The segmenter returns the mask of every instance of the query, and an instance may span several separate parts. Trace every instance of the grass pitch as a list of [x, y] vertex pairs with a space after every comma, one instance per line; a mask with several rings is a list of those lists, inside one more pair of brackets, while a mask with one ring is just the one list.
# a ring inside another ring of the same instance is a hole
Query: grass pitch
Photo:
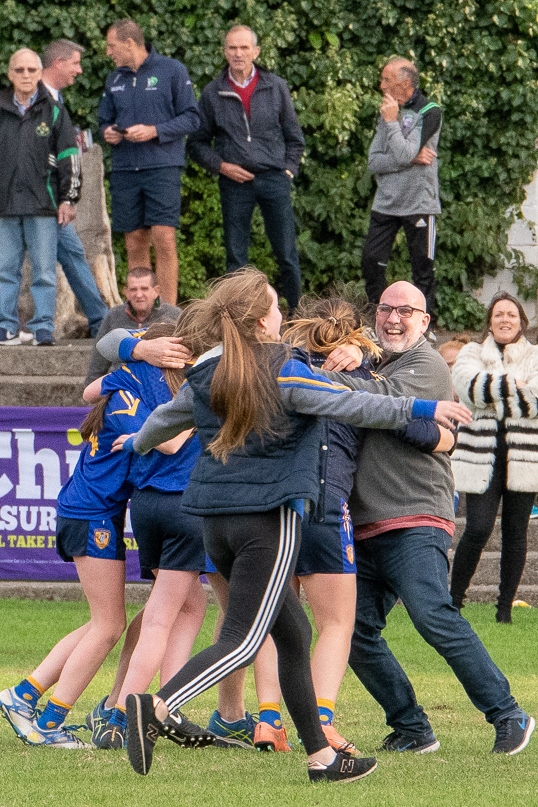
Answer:
[[[187, 750], [161, 739], [157, 746], [152, 768], [147, 778], [136, 775], [129, 766], [126, 752], [66, 751], [28, 747], [17, 739], [6, 721], [0, 720], [0, 807], [92, 807], [102, 805], [207, 807], [324, 806], [352, 807], [518, 807], [538, 805], [538, 730], [523, 753], [513, 757], [490, 755], [495, 731], [473, 707], [447, 665], [415, 632], [404, 609], [397, 605], [390, 617], [385, 636], [414, 684], [418, 699], [425, 707], [441, 745], [439, 752], [422, 756], [378, 753], [378, 769], [364, 780], [345, 786], [321, 784], [313, 786], [308, 782], [305, 757], [288, 717], [286, 721], [294, 752], [287, 754], [263, 754], [252, 751], [215, 749]], [[9, 600], [0, 600], [2, 639], [0, 655], [0, 689], [11, 686], [33, 670], [57, 640], [87, 619], [88, 611], [84, 604]], [[465, 614], [510, 682], [515, 696], [526, 711], [538, 717], [538, 609], [514, 608], [512, 626], [495, 625], [493, 605], [468, 605]], [[382, 712], [348, 669], [336, 709], [335, 727], [367, 755], [374, 755], [387, 731]], [[119, 651], [115, 649], [75, 707], [67, 722], [83, 723], [86, 714], [110, 690]], [[211, 690], [184, 709], [197, 723], [205, 724], [215, 706], [216, 693]], [[211, 607], [196, 648], [210, 643], [217, 609]], [[246, 694], [247, 709], [257, 710], [252, 675], [249, 671]]]

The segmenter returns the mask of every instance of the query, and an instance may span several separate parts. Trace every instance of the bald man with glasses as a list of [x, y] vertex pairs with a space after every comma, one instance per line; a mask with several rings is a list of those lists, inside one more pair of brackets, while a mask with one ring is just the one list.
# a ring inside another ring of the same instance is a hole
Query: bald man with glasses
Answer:
[[54, 101], [41, 83], [42, 65], [39, 56], [31, 49], [23, 48], [13, 54], [9, 63], [8, 77], [13, 87], [0, 92], [0, 148], [2, 155], [0, 166], [0, 317], [0, 346], [20, 344], [18, 306], [25, 250], [29, 252], [32, 268], [31, 292], [34, 300], [34, 315], [25, 325], [33, 334], [33, 345], [54, 345], [54, 317], [56, 301], [56, 271], [58, 227], [69, 223], [73, 215], [72, 204], [78, 200], [81, 185], [78, 150], [75, 143], [75, 134], [68, 115], [63, 106]]
[[[497, 733], [492, 752], [513, 755], [525, 749], [536, 723], [521, 709], [511, 694], [508, 680], [494, 664], [477, 635], [453, 605], [448, 588], [448, 552], [454, 532], [454, 483], [448, 453], [427, 453], [399, 440], [390, 430], [364, 430], [354, 487], [348, 504], [354, 528], [357, 569], [356, 618], [349, 663], [363, 685], [383, 708], [391, 732], [381, 744], [384, 751], [422, 754], [436, 751], [441, 746], [408, 678], [382, 636], [388, 615], [400, 598], [418, 632], [448, 663], [476, 708], [482, 711]], [[348, 373], [323, 373], [349, 387], [399, 396], [415, 396], [427, 399], [453, 399], [449, 367], [424, 337], [430, 322], [423, 293], [407, 281], [398, 281], [384, 290], [376, 310], [376, 334], [384, 353], [376, 381], [350, 377]], [[343, 362], [343, 347], [332, 353], [324, 366], [329, 367]]]

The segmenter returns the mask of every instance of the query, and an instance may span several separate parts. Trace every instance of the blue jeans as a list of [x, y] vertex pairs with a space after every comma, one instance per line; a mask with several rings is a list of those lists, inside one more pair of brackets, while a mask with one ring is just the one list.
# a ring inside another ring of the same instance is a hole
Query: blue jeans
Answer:
[[487, 721], [494, 724], [500, 719], [520, 715], [521, 711], [510, 692], [509, 682], [492, 661], [479, 638], [453, 605], [447, 586], [448, 563], [447, 552], [452, 540], [444, 530], [432, 527], [417, 527], [391, 531], [356, 543], [357, 581], [356, 620], [349, 661], [350, 665], [364, 686], [385, 710], [387, 726], [411, 736], [420, 736], [431, 732], [431, 727], [422, 706], [418, 705], [412, 685], [381, 634], [389, 612], [400, 597], [418, 632], [449, 664], [474, 705], [484, 713]]
[[34, 302], [34, 315], [26, 324], [30, 331], [45, 330], [52, 333], [54, 329], [54, 318], [56, 302], [56, 271], [58, 228], [56, 217], [46, 217], [19, 216], [21, 217], [0, 218], [0, 242], [2, 246], [0, 253], [0, 326], [16, 334], [19, 330], [18, 302], [22, 278], [22, 268], [25, 250], [28, 250], [32, 266], [32, 282], [30, 288]]
[[108, 311], [108, 307], [101, 297], [90, 268], [86, 260], [83, 245], [73, 225], [69, 224], [59, 229], [57, 255], [58, 261], [61, 265], [66, 278], [80, 306], [88, 321], [92, 337], [96, 335], [102, 319]]
[[256, 175], [253, 181], [240, 183], [221, 175], [219, 179], [219, 185], [222, 209], [227, 271], [232, 272], [248, 264], [248, 252], [250, 241], [251, 221], [255, 205], [258, 204], [264, 221], [265, 229], [279, 267], [281, 291], [291, 309], [295, 308], [301, 294], [301, 280], [299, 259], [296, 247], [296, 237], [294, 215], [291, 203], [291, 180], [284, 172], [279, 170], [271, 170]]

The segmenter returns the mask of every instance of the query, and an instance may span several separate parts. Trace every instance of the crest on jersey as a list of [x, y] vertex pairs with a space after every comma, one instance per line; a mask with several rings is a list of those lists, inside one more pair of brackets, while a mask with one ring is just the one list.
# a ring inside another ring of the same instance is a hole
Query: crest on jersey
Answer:
[[50, 129], [48, 125], [44, 122], [41, 122], [36, 128], [36, 134], [43, 137], [48, 136], [50, 133]]
[[147, 85], [146, 89], [150, 89], [154, 88], [157, 84], [158, 83], [158, 79], [156, 76], [152, 76], [147, 78]]
[[348, 505], [346, 501], [342, 501], [342, 509], [341, 514], [342, 526], [349, 540], [351, 540], [353, 535], [353, 526]]
[[105, 549], [108, 545], [111, 538], [111, 534], [110, 530], [102, 529], [94, 529], [94, 540], [97, 547], [101, 550]]

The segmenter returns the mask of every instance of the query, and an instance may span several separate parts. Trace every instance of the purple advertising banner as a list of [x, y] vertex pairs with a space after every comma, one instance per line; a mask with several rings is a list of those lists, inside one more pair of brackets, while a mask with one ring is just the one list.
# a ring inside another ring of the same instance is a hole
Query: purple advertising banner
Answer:
[[[64, 563], [55, 551], [56, 518], [57, 514], [56, 501], [59, 490], [73, 472], [83, 445], [79, 428], [89, 409], [82, 408], [0, 407], [0, 580], [67, 581], [78, 580], [74, 563]], [[128, 513], [126, 522], [125, 539], [127, 550], [127, 580], [140, 581], [138, 558]]]

